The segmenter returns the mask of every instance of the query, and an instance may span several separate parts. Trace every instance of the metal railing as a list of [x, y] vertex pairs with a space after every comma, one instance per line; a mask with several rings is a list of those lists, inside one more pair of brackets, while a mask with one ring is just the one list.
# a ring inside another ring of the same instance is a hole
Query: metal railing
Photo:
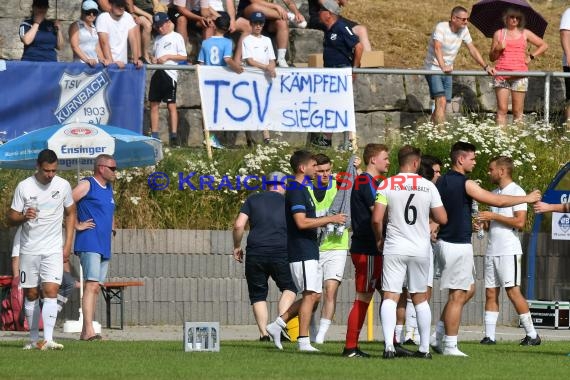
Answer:
[[[488, 76], [487, 72], [480, 70], [462, 70], [454, 71], [448, 75], [438, 71], [423, 69], [376, 68], [354, 68], [353, 72], [357, 74], [372, 74], [395, 75], [439, 75], [462, 76]], [[551, 80], [556, 77], [565, 78], [570, 78], [570, 72], [557, 72], [535, 71], [520, 72], [516, 71], [498, 71], [495, 75], [510, 76], [533, 77], [540, 77], [544, 78], [544, 106], [543, 110], [544, 118], [544, 123], [548, 126], [550, 115], [550, 96]], [[196, 65], [177, 65], [179, 66], [149, 64], [145, 67], [151, 70], [162, 69], [196, 71]], [[280, 69], [283, 70], [306, 70], [315, 68], [292, 68], [290, 69]]]

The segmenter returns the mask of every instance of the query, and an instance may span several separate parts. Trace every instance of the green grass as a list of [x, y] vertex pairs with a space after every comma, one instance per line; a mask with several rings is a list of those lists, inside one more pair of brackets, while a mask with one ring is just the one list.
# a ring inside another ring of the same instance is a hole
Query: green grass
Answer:
[[2, 378], [17, 379], [39, 378], [44, 379], [66, 378], [79, 379], [291, 379], [458, 379], [502, 379], [567, 378], [570, 362], [568, 342], [547, 342], [539, 347], [519, 347], [516, 342], [502, 343], [495, 346], [482, 346], [476, 342], [461, 342], [461, 349], [469, 354], [469, 358], [444, 357], [434, 354], [434, 360], [398, 359], [388, 361], [380, 358], [382, 347], [380, 342], [364, 343], [360, 347], [374, 357], [368, 359], [349, 359], [341, 357], [343, 342], [330, 342], [322, 346], [322, 352], [315, 354], [302, 354], [297, 352], [295, 344], [286, 344], [282, 353], [268, 343], [237, 341], [222, 341], [221, 351], [217, 353], [202, 352], [196, 353], [183, 352], [182, 342], [135, 342], [113, 341], [94, 342], [62, 341], [65, 345], [64, 352], [21, 351], [22, 341], [0, 341]]

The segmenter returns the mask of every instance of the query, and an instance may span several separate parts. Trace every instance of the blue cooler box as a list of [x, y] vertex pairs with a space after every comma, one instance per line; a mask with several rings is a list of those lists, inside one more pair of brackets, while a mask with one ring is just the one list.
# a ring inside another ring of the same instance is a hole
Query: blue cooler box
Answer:
[[570, 328], [569, 318], [570, 308], [570, 302], [564, 301], [547, 301], [527, 300], [532, 318], [535, 327], [542, 328], [552, 328], [556, 329], [561, 328]]

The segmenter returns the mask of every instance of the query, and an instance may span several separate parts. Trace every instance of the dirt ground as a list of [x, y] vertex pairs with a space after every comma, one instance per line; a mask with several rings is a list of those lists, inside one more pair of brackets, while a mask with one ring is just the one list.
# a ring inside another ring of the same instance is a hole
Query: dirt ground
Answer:
[[[385, 66], [403, 68], [422, 68], [427, 48], [427, 42], [436, 23], [449, 19], [451, 9], [456, 5], [460, 5], [470, 10], [477, 1], [451, 0], [350, 0], [347, 6], [343, 11], [343, 16], [368, 26], [372, 48], [385, 51]], [[535, 0], [530, 2], [535, 9], [550, 23], [546, 30], [545, 39], [549, 46], [549, 50], [542, 56], [534, 60], [530, 70], [561, 71], [561, 62], [562, 52], [559, 40], [559, 30], [560, 18], [565, 9], [570, 7], [570, 2], [561, 0]], [[469, 28], [475, 45], [487, 60], [491, 42], [471, 24]], [[456, 69], [479, 69], [478, 65], [469, 56], [467, 49], [462, 48], [455, 62]]]

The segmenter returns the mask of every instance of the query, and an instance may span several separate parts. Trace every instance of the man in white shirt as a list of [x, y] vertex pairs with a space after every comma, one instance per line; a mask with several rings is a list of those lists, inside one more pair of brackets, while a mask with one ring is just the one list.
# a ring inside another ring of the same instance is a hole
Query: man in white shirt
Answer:
[[[60, 350], [64, 347], [52, 339], [58, 312], [57, 297], [63, 274], [63, 263], [68, 261], [71, 251], [76, 215], [76, 207], [72, 199], [70, 183], [56, 175], [58, 163], [55, 152], [45, 149], [39, 153], [37, 160], [37, 172], [17, 185], [7, 218], [10, 225], [21, 226], [20, 247], [20, 264], [19, 269], [21, 286], [24, 290], [25, 301], [24, 305], [26, 318], [30, 327], [30, 342], [24, 346], [24, 350], [38, 349], [43, 350]], [[39, 288], [40, 284], [44, 295], [42, 315], [44, 330], [44, 341], [39, 341]], [[65, 243], [62, 237], [62, 222], [65, 213]]]
[[[399, 149], [398, 156], [400, 168], [399, 174], [388, 178], [379, 185], [371, 221], [377, 244], [379, 250], [383, 248], [383, 265], [382, 280], [383, 300], [380, 313], [385, 342], [384, 359], [392, 359], [397, 356], [392, 339], [396, 325], [396, 310], [404, 282], [407, 276], [407, 287], [416, 311], [418, 328], [420, 335], [420, 347], [413, 357], [432, 359], [429, 350], [429, 341], [431, 321], [431, 312], [427, 299], [428, 275], [430, 264], [430, 213], [435, 223], [447, 224], [447, 215], [438, 191], [434, 184], [416, 174], [421, 163], [421, 151], [417, 148], [407, 145]], [[388, 210], [388, 222], [384, 236], [384, 220]]]
[[99, 15], [96, 22], [96, 27], [104, 57], [104, 64], [108, 65], [112, 63], [116, 64], [120, 68], [124, 68], [128, 60], [128, 47], [130, 46], [134, 63], [137, 68], [141, 68], [143, 63], [140, 58], [139, 29], [133, 18], [129, 13], [125, 12], [126, 4], [126, 0], [109, 0], [111, 8], [109, 12], [105, 12]]
[[[522, 250], [520, 241], [517, 231], [523, 228], [526, 222], [527, 210], [527, 203], [522, 203], [509, 207], [490, 207], [490, 211], [481, 211], [478, 218], [489, 227], [488, 242], [485, 259], [484, 272], [486, 292], [485, 313], [485, 336], [480, 343], [489, 345], [496, 344], [495, 330], [499, 312], [499, 298], [500, 288], [504, 287], [507, 294], [518, 314], [526, 333], [525, 338], [521, 340], [520, 345], [531, 346], [540, 345], [541, 341], [535, 330], [527, 302], [520, 290], [521, 276], [521, 264]], [[512, 180], [513, 162], [511, 158], [503, 156], [497, 156], [490, 161], [488, 172], [491, 182], [499, 186], [493, 193], [498, 194], [518, 196], [526, 196], [525, 191]]]
[[[494, 75], [494, 68], [488, 65], [482, 57], [480, 53], [474, 45], [467, 26], [468, 16], [468, 11], [463, 7], [457, 6], [452, 9], [450, 21], [446, 22], [441, 22], [437, 24], [430, 38], [428, 45], [428, 51], [424, 63], [425, 69], [444, 72], [442, 73], [449, 74], [453, 71], [453, 63], [461, 46], [462, 42], [466, 44], [470, 54], [477, 63], [490, 75]], [[426, 79], [428, 83], [431, 98], [435, 100], [435, 107], [431, 117], [432, 122], [438, 124], [445, 122], [445, 113], [446, 103], [451, 101], [452, 91], [452, 76], [448, 75], [426, 75]]]

